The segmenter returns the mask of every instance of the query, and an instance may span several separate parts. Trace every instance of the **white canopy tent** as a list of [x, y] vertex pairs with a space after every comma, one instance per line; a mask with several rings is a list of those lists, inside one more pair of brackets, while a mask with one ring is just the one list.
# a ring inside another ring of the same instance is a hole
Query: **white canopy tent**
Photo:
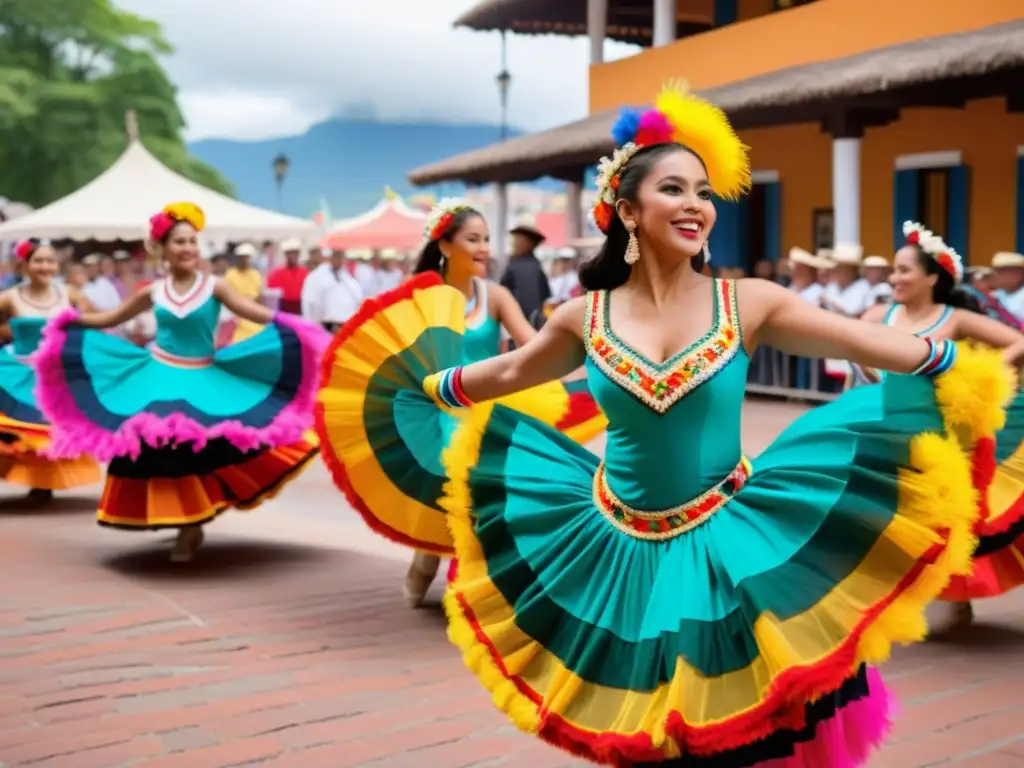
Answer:
[[319, 228], [312, 222], [247, 205], [213, 191], [179, 175], [165, 166], [144, 147], [130, 126], [130, 143], [126, 150], [110, 168], [80, 189], [38, 210], [0, 224], [0, 242], [30, 238], [113, 241], [145, 239], [148, 219], [168, 203], [184, 201], [192, 202], [202, 208], [206, 217], [206, 227], [201, 236], [202, 240], [220, 245], [229, 241], [298, 239], [313, 245], [319, 238]]

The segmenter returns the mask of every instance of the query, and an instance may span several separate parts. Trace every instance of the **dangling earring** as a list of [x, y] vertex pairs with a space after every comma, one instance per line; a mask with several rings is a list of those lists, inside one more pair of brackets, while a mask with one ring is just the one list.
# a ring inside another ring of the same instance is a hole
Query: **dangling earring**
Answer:
[[702, 249], [703, 250], [704, 262], [706, 264], [711, 264], [711, 253], [707, 241], [704, 242]]
[[627, 229], [629, 236], [624, 256], [624, 260], [627, 265], [631, 266], [635, 264], [639, 261], [640, 253], [638, 240], [635, 234], [635, 225], [628, 225]]

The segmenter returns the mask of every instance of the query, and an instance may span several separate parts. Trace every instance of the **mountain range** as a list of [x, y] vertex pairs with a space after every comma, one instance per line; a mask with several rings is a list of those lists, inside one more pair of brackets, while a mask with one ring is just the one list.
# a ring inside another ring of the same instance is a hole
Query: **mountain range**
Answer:
[[[304, 134], [258, 141], [207, 139], [193, 142], [189, 147], [195, 156], [214, 167], [234, 184], [238, 199], [250, 204], [308, 218], [326, 202], [331, 217], [338, 219], [356, 215], [367, 210], [379, 201], [388, 186], [401, 195], [432, 193], [442, 196], [460, 194], [466, 187], [454, 183], [425, 188], [412, 187], [405, 178], [411, 169], [500, 141], [499, 126], [484, 124], [396, 123], [365, 119], [335, 118], [312, 126]], [[289, 159], [290, 165], [279, 195], [272, 166], [276, 157], [282, 153]], [[545, 188], [561, 190], [559, 182], [549, 180], [538, 183]], [[509, 130], [510, 137], [521, 135], [521, 131]]]

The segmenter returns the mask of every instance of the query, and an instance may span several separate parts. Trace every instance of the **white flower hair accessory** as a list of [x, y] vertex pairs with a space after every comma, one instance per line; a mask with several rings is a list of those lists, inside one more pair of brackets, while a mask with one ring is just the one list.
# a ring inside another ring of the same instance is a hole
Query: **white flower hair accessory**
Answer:
[[445, 234], [458, 214], [466, 211], [475, 210], [473, 206], [466, 200], [459, 198], [444, 198], [433, 207], [428, 215], [424, 230], [426, 238], [430, 241], [438, 240]]
[[602, 232], [607, 233], [614, 211], [614, 206], [619, 180], [619, 176], [625, 166], [641, 147], [635, 143], [629, 142], [614, 151], [611, 157], [603, 157], [599, 163], [597, 182], [598, 193], [591, 213], [595, 224]]
[[964, 274], [963, 262], [961, 256], [940, 237], [919, 223], [907, 220], [903, 225], [903, 232], [907, 243], [917, 245], [941, 267], [953, 277], [955, 283], [961, 282]]

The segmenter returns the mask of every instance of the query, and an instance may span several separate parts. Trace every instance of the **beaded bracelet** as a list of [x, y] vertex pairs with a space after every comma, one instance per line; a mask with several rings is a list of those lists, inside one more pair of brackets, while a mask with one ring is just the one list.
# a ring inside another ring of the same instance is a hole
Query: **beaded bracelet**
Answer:
[[457, 366], [429, 376], [424, 382], [424, 389], [431, 398], [444, 405], [451, 408], [462, 408], [472, 406], [473, 402], [466, 396], [462, 386], [462, 366]]
[[929, 345], [929, 354], [923, 363], [910, 373], [913, 375], [919, 375], [933, 377], [938, 376], [948, 371], [953, 365], [957, 356], [956, 343], [948, 339], [942, 341], [937, 344], [931, 339], [926, 339]]

